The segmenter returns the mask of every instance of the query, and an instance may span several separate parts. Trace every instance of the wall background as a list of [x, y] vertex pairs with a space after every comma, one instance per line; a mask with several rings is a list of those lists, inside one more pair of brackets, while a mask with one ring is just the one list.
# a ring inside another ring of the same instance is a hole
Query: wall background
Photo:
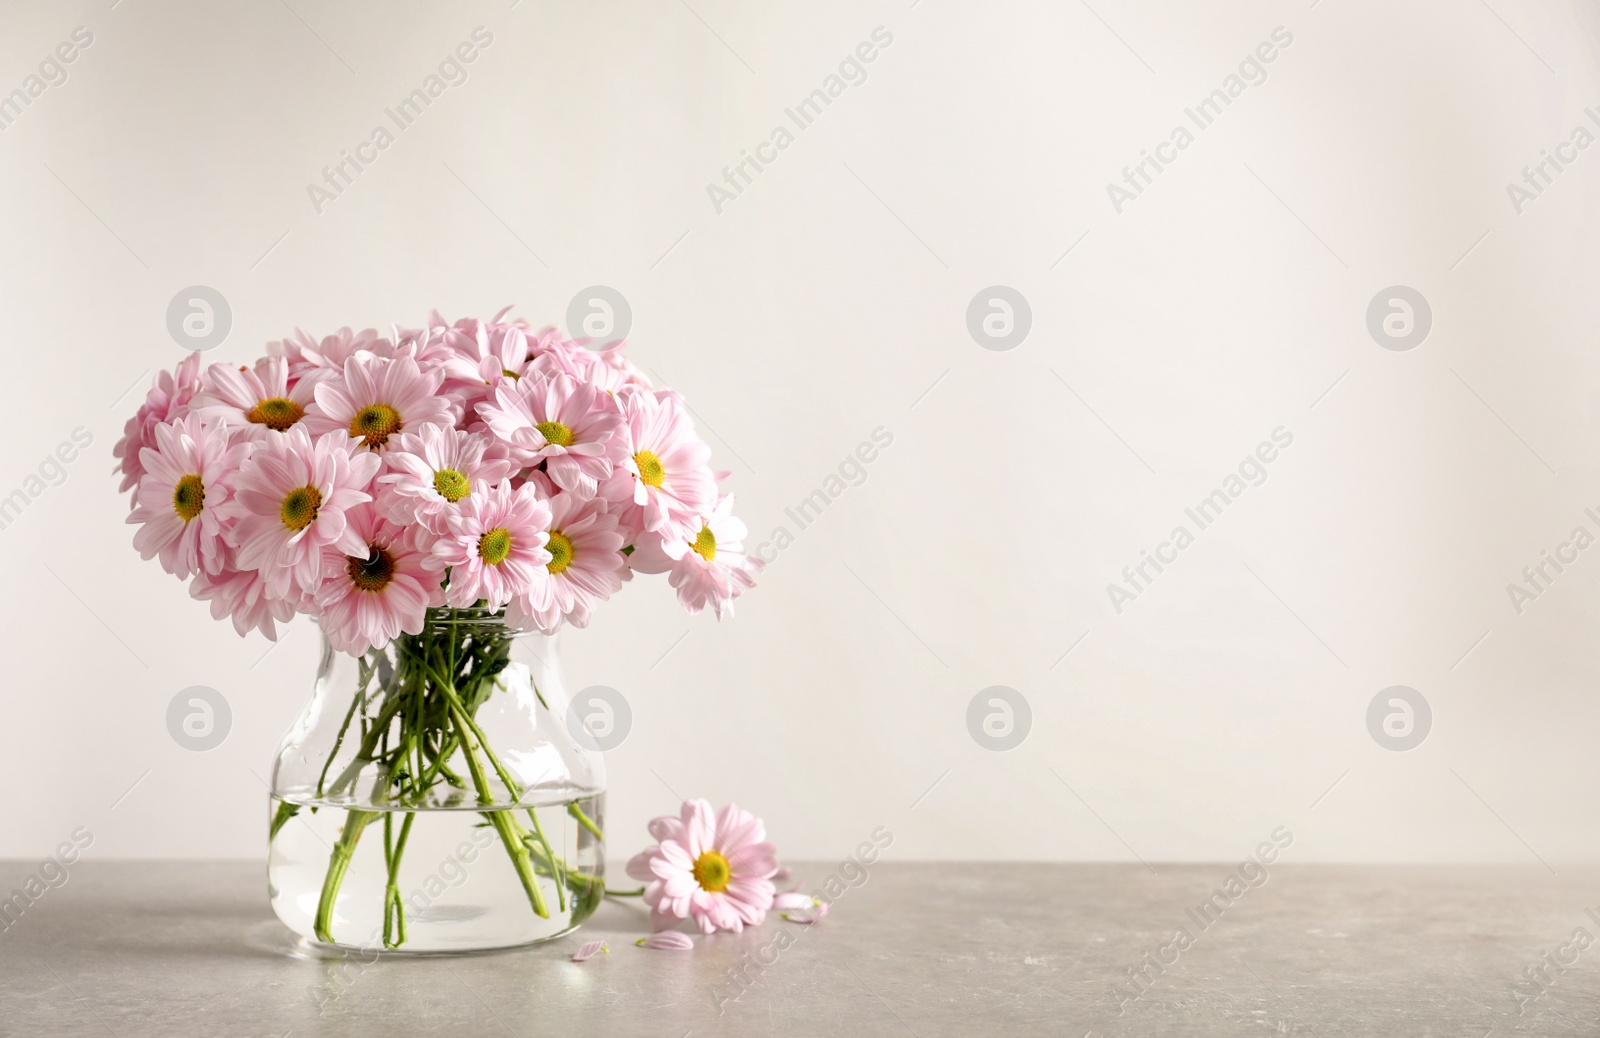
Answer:
[[[795, 535], [731, 623], [681, 615], [664, 583], [635, 585], [567, 645], [569, 687], [608, 684], [630, 699], [635, 729], [609, 758], [614, 852], [628, 855], [680, 792], [755, 808], [790, 858], [836, 856], [887, 824], [897, 858], [1238, 859], [1279, 824], [1296, 833], [1293, 860], [1572, 862], [1600, 857], [1595, 630], [1600, 548], [1589, 548], [1519, 615], [1505, 587], [1581, 525], [1600, 536], [1594, 339], [1600, 147], [1587, 149], [1519, 214], [1505, 188], [1600, 105], [1593, 4], [1514, 2], [1133, 4], [786, 3], [395, 3], [262, 0], [246, 4], [11, 2], [0, 17], [0, 92], [12, 90], [81, 25], [94, 41], [0, 136], [0, 302], [7, 367], [0, 497], [18, 487], [80, 425], [94, 444], [0, 533], [7, 779], [0, 797], [0, 856], [38, 856], [84, 824], [104, 857], [260, 857], [265, 768], [311, 686], [317, 633], [301, 621], [277, 647], [237, 637], [131, 546], [108, 454], [155, 368], [181, 360], [164, 312], [185, 285], [212, 285], [232, 304], [232, 333], [209, 359], [251, 359], [284, 333], [491, 312], [511, 302], [537, 323], [559, 322], [579, 288], [612, 285], [632, 306], [631, 354], [691, 401], [759, 544], [781, 525]], [[481, 25], [493, 43], [343, 194], [316, 211], [306, 190]], [[1106, 190], [1281, 25], [1294, 37], [1251, 86], [1118, 213]], [[881, 25], [893, 42], [719, 214], [706, 190]], [[1294, 442], [1120, 614], [1107, 591], [1280, 426]], [[234, 727], [218, 749], [196, 754], [168, 736], [166, 704], [191, 684], [224, 692]], [[1012, 350], [981, 349], [967, 329], [968, 302], [990, 285], [1014, 287], [1031, 305], [1030, 334]], [[1368, 302], [1390, 285], [1414, 287], [1432, 307], [1428, 338], [1406, 352], [1381, 348], [1367, 328]], [[1424, 742], [1397, 753], [1369, 734], [1368, 702], [1393, 684], [1416, 688], [1433, 712]], [[1032, 710], [1026, 740], [1004, 753], [979, 746], [966, 722], [975, 693], [1013, 687]], [[880, 426], [894, 442], [806, 529], [787, 516]]]

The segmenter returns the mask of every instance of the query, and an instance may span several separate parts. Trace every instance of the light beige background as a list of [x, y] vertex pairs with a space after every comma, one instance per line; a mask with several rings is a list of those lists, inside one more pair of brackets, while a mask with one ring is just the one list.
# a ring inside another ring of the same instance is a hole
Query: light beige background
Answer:
[[[609, 284], [632, 303], [631, 355], [687, 395], [760, 543], [880, 425], [894, 443], [781, 554], [731, 622], [681, 615], [661, 581], [633, 585], [567, 646], [570, 687], [612, 685], [633, 704], [634, 731], [610, 757], [613, 852], [636, 850], [646, 820], [694, 794], [755, 809], [789, 857], [838, 856], [885, 824], [897, 858], [1238, 859], [1279, 824], [1295, 833], [1291, 860], [1571, 862], [1599, 857], [1595, 628], [1600, 549], [1590, 549], [1519, 616], [1504, 587], [1596, 510], [1596, 225], [1600, 148], [1589, 149], [1519, 216], [1505, 187], [1600, 104], [1594, 6], [1553, 2], [1081, 3], [407, 3], [8, 2], [0, 14], [0, 91], [10, 91], [80, 25], [95, 41], [0, 137], [0, 305], [5, 366], [0, 495], [18, 487], [76, 426], [95, 444], [0, 535], [5, 734], [0, 856], [38, 856], [83, 824], [102, 856], [261, 856], [267, 765], [311, 687], [317, 632], [301, 620], [278, 647], [238, 638], [131, 548], [108, 452], [154, 369], [182, 359], [163, 316], [178, 289], [209, 284], [231, 301], [235, 326], [211, 358], [249, 359], [286, 332], [492, 312], [510, 302], [535, 322], [559, 322], [580, 287]], [[494, 41], [454, 86], [319, 216], [305, 190], [480, 25]], [[1254, 486], [1119, 615], [1105, 591], [1279, 425], [1295, 439]], [[1119, 216], [1105, 190], [1280, 25], [1294, 43]], [[893, 44], [720, 215], [705, 190], [880, 25]], [[1394, 284], [1418, 288], [1434, 310], [1429, 339], [1408, 353], [1380, 349], [1365, 327], [1368, 301]], [[1014, 286], [1032, 305], [1032, 333], [1013, 351], [982, 350], [966, 330], [967, 303], [988, 285]], [[222, 690], [235, 717], [222, 747], [193, 754], [167, 735], [166, 704], [191, 684]], [[1380, 748], [1366, 728], [1368, 701], [1395, 683], [1417, 688], [1434, 711], [1429, 737], [1409, 753]], [[967, 733], [968, 702], [991, 685], [1015, 687], [1032, 706], [1032, 730], [1016, 750], [986, 751]]]

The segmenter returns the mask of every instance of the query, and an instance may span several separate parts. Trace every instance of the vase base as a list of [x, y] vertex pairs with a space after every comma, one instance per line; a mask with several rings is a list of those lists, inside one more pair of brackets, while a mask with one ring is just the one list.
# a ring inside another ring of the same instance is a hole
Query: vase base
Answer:
[[290, 934], [286, 953], [289, 957], [313, 961], [348, 961], [355, 958], [369, 963], [381, 958], [441, 958], [504, 954], [530, 949], [563, 938], [581, 929], [581, 924], [574, 924], [563, 930], [516, 943], [475, 947], [418, 949], [405, 946], [397, 948], [384, 948], [380, 942], [372, 945], [337, 943], [330, 944], [302, 935]]
[[268, 867], [269, 893], [276, 916], [308, 946], [327, 956], [378, 953], [415, 955], [466, 954], [520, 948], [565, 936], [587, 920], [604, 896], [602, 845], [591, 830], [603, 813], [603, 797], [591, 796], [546, 806], [496, 810], [378, 811], [274, 801], [274, 816], [287, 815], [271, 842]]

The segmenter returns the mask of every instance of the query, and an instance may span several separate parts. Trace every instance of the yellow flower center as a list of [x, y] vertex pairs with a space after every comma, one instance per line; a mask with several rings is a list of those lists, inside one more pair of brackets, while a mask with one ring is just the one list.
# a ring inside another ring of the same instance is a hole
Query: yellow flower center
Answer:
[[714, 560], [716, 553], [716, 539], [709, 527], [703, 526], [691, 546], [691, 550], [698, 554], [708, 562]]
[[469, 482], [465, 475], [455, 469], [445, 469], [437, 472], [434, 478], [434, 487], [439, 494], [452, 504], [471, 494]]
[[553, 421], [537, 423], [536, 428], [548, 443], [564, 447], [570, 446], [573, 441], [573, 431], [563, 423]]
[[551, 531], [546, 547], [552, 556], [551, 560], [547, 565], [547, 571], [553, 575], [562, 573], [573, 561], [575, 551], [571, 541], [563, 534], [557, 531]]
[[512, 536], [506, 528], [495, 528], [481, 535], [478, 542], [478, 552], [482, 561], [490, 565], [500, 565], [508, 556], [512, 546]]
[[356, 587], [364, 592], [379, 592], [392, 581], [394, 574], [394, 559], [386, 549], [377, 545], [370, 545], [368, 558], [363, 559], [353, 556], [347, 556], [347, 573]]
[[259, 402], [246, 413], [246, 419], [251, 423], [264, 425], [273, 430], [281, 432], [287, 430], [303, 417], [304, 411], [300, 404], [286, 398], [269, 398]]
[[702, 889], [713, 893], [720, 892], [727, 887], [731, 879], [731, 870], [727, 859], [717, 851], [707, 850], [698, 857], [693, 866], [693, 876]]
[[519, 381], [521, 376], [517, 373], [508, 368], [503, 368], [502, 372], [503, 376]]
[[308, 485], [292, 490], [283, 500], [280, 511], [281, 520], [288, 529], [298, 532], [311, 524], [317, 517], [322, 500], [320, 492], [316, 487]]
[[187, 523], [200, 515], [204, 507], [205, 491], [200, 475], [189, 474], [182, 477], [175, 485], [173, 497], [173, 507], [176, 514]]
[[366, 446], [375, 449], [383, 447], [391, 435], [401, 430], [403, 423], [400, 414], [392, 407], [386, 404], [373, 404], [364, 408], [352, 419], [349, 429], [351, 435], [363, 438]]
[[638, 469], [640, 481], [649, 486], [658, 488], [663, 485], [665, 474], [664, 468], [658, 457], [652, 451], [644, 450], [634, 455], [634, 461]]

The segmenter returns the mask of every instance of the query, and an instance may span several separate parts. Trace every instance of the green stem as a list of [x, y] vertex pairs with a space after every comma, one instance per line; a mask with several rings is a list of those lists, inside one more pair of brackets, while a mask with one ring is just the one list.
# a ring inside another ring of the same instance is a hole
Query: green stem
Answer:
[[290, 803], [286, 801], [280, 801], [270, 826], [269, 835], [269, 845], [284, 825], [296, 815], [300, 809], [300, 805]]
[[314, 924], [315, 935], [321, 940], [330, 944], [335, 943], [331, 934], [332, 919], [334, 904], [361, 834], [365, 827], [378, 816], [377, 812], [353, 810], [346, 811], [346, 821], [340, 836], [333, 849], [328, 870], [325, 876]]
[[[526, 834], [506, 809], [481, 812], [497, 831], [536, 913], [540, 918], [549, 918], [548, 909], [524, 839]], [[493, 805], [494, 799], [487, 775], [470, 730], [472, 726], [451, 690], [445, 689], [451, 712], [460, 730], [462, 745], [466, 753], [470, 773], [481, 804]]]
[[592, 833], [597, 840], [604, 841], [604, 834], [594, 821], [578, 806], [577, 801], [567, 803], [567, 812], [586, 829]]
[[[387, 870], [387, 882], [385, 896], [384, 945], [389, 948], [398, 947], [406, 941], [406, 926], [405, 911], [398, 884], [398, 874], [400, 862], [415, 815], [411, 812], [406, 812], [397, 841], [390, 846], [393, 812], [385, 812], [385, 835]], [[391, 932], [391, 914], [394, 921], [394, 928]]]
[[558, 909], [562, 912], [566, 911], [566, 894], [565, 863], [553, 853], [553, 850], [544, 834], [535, 808], [528, 808], [527, 812], [538, 840], [549, 860], [549, 864], [555, 880], [558, 897]]

